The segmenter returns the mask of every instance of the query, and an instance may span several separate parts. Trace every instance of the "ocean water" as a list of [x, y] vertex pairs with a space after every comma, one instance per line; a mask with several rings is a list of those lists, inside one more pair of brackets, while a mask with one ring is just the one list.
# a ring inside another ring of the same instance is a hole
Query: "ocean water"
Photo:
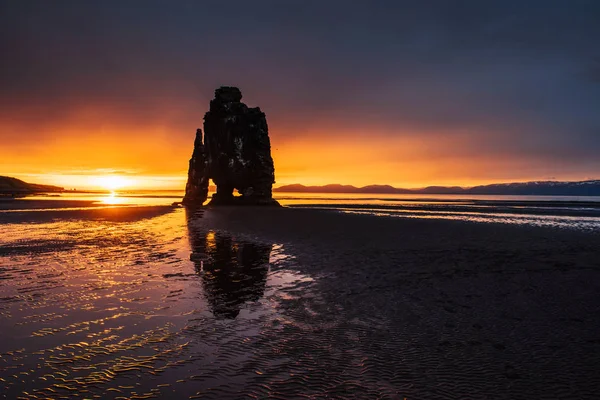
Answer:
[[281, 203], [288, 206], [336, 210], [343, 213], [372, 215], [386, 217], [440, 219], [445, 219], [487, 223], [496, 223], [554, 227], [570, 229], [589, 230], [600, 230], [600, 197], [592, 196], [555, 196], [504, 196], [482, 195], [379, 195], [331, 194], [295, 194], [278, 193], [276, 196]]
[[[542, 226], [583, 230], [600, 230], [600, 196], [504, 196], [482, 195], [397, 195], [321, 193], [295, 193], [275, 192], [274, 196], [283, 206], [322, 209], [351, 214], [365, 214], [386, 217], [409, 218], [445, 219], [487, 223], [497, 223]], [[58, 197], [35, 196], [29, 199], [62, 200], [85, 200], [93, 203], [85, 206], [104, 207], [147, 205], [168, 205], [181, 200], [183, 196], [184, 191], [141, 191], [95, 194], [66, 193]], [[0, 213], [4, 209], [0, 201]], [[82, 208], [76, 204], [71, 208]]]

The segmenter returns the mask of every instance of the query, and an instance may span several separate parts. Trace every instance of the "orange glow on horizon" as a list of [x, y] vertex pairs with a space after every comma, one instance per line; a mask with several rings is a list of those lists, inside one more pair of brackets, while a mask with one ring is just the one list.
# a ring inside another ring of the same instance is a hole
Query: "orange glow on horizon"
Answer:
[[[307, 185], [343, 184], [358, 186], [377, 184], [388, 184], [395, 187], [416, 188], [434, 185], [453, 186], [471, 186], [483, 184], [537, 180], [582, 180], [592, 178], [556, 160], [550, 163], [517, 155], [510, 148], [504, 152], [495, 151], [494, 157], [473, 148], [469, 132], [420, 132], [401, 127], [391, 132], [383, 127], [374, 127], [368, 132], [361, 127], [333, 126], [331, 121], [320, 124], [315, 120], [308, 128], [300, 128], [274, 118], [269, 118], [269, 128], [276, 175], [275, 187], [297, 183]], [[195, 127], [182, 129], [149, 122], [142, 126], [133, 126], [124, 119], [101, 117], [112, 124], [93, 124], [94, 118], [88, 116], [63, 123], [72, 123], [68, 128], [48, 127], [43, 139], [29, 142], [15, 133], [0, 149], [0, 175], [12, 176], [33, 183], [57, 185], [68, 189], [91, 190], [183, 190], [187, 179], [187, 169], [193, 146]], [[0, 128], [1, 132], [9, 132], [10, 126]]]
[[93, 174], [92, 170], [89, 175], [80, 173], [74, 174], [68, 172], [62, 173], [58, 172], [46, 174], [34, 174], [4, 173], [4, 175], [15, 177], [30, 183], [53, 185], [62, 187], [66, 190], [70, 190], [87, 191], [85, 190], [110, 192], [140, 190], [178, 190], [184, 188], [187, 176], [187, 174], [171, 176], [154, 176], [132, 174], [131, 176], [121, 176], [98, 174]]
[[135, 181], [132, 179], [117, 175], [108, 175], [104, 176], [97, 177], [93, 179], [95, 185], [111, 191], [112, 192], [119, 189], [130, 187], [135, 187]]

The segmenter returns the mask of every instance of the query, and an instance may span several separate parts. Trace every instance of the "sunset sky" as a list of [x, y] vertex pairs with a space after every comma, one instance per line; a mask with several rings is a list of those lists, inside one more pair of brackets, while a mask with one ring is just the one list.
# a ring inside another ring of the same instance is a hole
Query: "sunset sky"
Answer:
[[267, 116], [278, 185], [300, 183], [312, 185], [334, 183], [359, 185], [386, 184], [402, 187], [437, 185], [461, 185], [530, 180], [580, 180], [600, 177], [600, 0], [412, 1], [95, 1], [0, 1], [0, 175], [14, 176], [28, 181], [80, 188], [102, 188], [105, 176], [119, 176], [124, 186], [143, 188], [183, 188], [194, 139], [215, 88], [224, 85], [239, 86], [248, 106], [260, 106]]

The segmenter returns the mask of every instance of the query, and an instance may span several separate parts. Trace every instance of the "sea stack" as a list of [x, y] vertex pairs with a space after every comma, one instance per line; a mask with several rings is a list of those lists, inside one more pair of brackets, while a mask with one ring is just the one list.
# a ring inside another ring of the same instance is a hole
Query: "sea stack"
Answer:
[[189, 162], [188, 177], [185, 195], [183, 202], [186, 204], [201, 204], [207, 199], [209, 182], [207, 164], [208, 164], [203, 143], [202, 130], [197, 128], [192, 156]]
[[[272, 197], [272, 186], [274, 182], [274, 165], [270, 150], [270, 142], [265, 114], [258, 107], [250, 108], [241, 102], [242, 94], [237, 87], [220, 87], [215, 92], [215, 97], [210, 103], [210, 108], [204, 117], [204, 141], [201, 128], [197, 130], [193, 153], [189, 163], [188, 180], [183, 201], [184, 205], [201, 205], [207, 200], [209, 179], [212, 179], [217, 189], [209, 204], [214, 205], [279, 205]], [[234, 196], [233, 191], [238, 190], [239, 196]]]

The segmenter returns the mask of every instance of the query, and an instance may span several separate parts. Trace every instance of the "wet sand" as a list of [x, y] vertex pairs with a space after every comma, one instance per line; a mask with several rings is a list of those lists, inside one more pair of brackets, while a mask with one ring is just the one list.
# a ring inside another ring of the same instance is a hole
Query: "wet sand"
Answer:
[[[314, 340], [331, 345], [332, 354], [319, 359], [329, 368], [336, 363], [334, 353], [351, 354], [355, 351], [361, 354], [361, 371], [379, 377], [382, 386], [398, 389], [398, 395], [409, 398], [488, 398], [498, 399], [567, 398], [572, 399], [595, 398], [600, 388], [600, 314], [600, 234], [561, 229], [437, 220], [388, 218], [299, 209], [265, 210], [211, 209], [203, 217], [212, 228], [247, 235], [254, 240], [277, 240], [287, 245], [304, 272], [323, 277], [316, 283], [325, 300], [320, 306], [329, 310], [331, 323], [305, 320], [319, 332]], [[328, 314], [317, 306], [316, 315]]]
[[219, 398], [289, 398], [508, 399], [595, 399], [600, 388], [597, 370], [600, 357], [600, 262], [598, 233], [524, 226], [368, 216], [307, 209], [233, 208], [190, 210], [171, 208], [169, 212], [147, 215], [130, 209], [123, 212], [130, 217], [113, 220], [66, 213], [74, 217], [30, 225], [13, 214], [0, 239], [0, 323], [6, 327], [0, 334], [0, 389], [11, 397], [74, 396], [106, 398], [126, 397]]
[[140, 219], [156, 217], [173, 211], [176, 207], [168, 205], [148, 206], [113, 206], [98, 204], [92, 201], [82, 201], [76, 200], [62, 202], [58, 201], [48, 206], [45, 205], [46, 201], [41, 201], [29, 207], [22, 205], [22, 202], [16, 201], [17, 204], [0, 204], [0, 224], [23, 223], [39, 224], [54, 221], [89, 220], [132, 222], [136, 221]]

